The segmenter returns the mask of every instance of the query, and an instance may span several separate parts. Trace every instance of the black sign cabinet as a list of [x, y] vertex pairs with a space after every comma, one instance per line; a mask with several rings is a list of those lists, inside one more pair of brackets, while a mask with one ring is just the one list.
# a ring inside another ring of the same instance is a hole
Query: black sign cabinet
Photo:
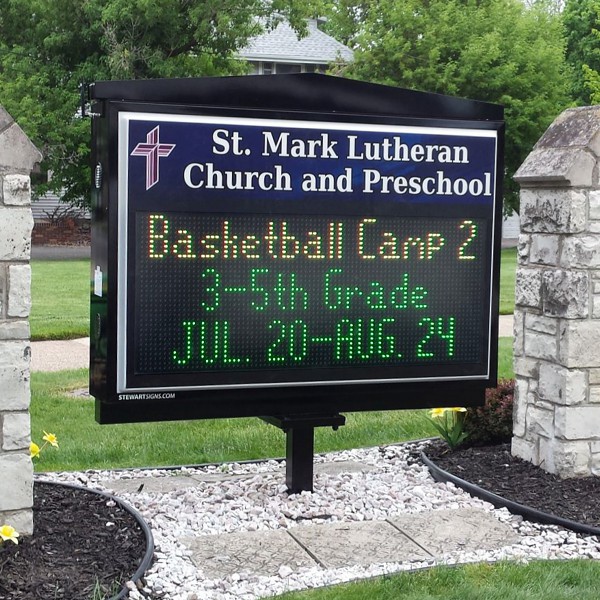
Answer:
[[313, 427], [343, 425], [341, 412], [482, 404], [486, 388], [496, 384], [498, 292], [504, 134], [503, 109], [498, 105], [317, 75], [304, 75], [98, 82], [91, 89], [93, 120], [93, 153], [90, 393], [96, 398], [96, 418], [101, 423], [258, 416], [283, 428], [288, 433], [288, 485], [292, 491], [312, 488]]

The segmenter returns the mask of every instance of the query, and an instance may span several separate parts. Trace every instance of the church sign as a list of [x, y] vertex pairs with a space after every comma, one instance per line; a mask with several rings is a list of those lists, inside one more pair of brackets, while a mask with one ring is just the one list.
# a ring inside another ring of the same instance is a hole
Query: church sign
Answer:
[[95, 185], [93, 195], [91, 384], [100, 423], [229, 416], [314, 415], [350, 411], [478, 404], [496, 379], [498, 283], [503, 127], [500, 106], [313, 75], [99, 83], [93, 88]]

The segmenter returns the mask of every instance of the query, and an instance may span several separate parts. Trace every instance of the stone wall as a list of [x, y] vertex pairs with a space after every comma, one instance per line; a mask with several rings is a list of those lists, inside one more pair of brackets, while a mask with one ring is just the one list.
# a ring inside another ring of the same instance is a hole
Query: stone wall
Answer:
[[41, 161], [41, 155], [6, 111], [0, 107], [0, 480], [1, 484], [0, 503], [0, 525], [9, 524], [22, 534], [32, 534], [33, 467], [29, 455], [30, 431], [29, 408], [30, 399], [29, 376], [30, 350], [29, 314], [31, 302], [30, 287], [31, 273], [29, 263], [33, 222], [30, 205], [31, 195], [29, 175], [35, 163]]
[[512, 453], [562, 477], [600, 475], [600, 106], [567, 110], [551, 125], [514, 177], [521, 185], [521, 232], [519, 240], [516, 285], [514, 360], [516, 379]]

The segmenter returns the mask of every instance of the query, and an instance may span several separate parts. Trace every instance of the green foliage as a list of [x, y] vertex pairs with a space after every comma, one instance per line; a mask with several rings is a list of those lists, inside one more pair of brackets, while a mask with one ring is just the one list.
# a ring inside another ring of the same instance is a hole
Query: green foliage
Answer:
[[596, 104], [600, 103], [600, 73], [587, 65], [583, 65], [582, 69], [584, 77], [584, 81], [586, 89], [589, 93], [590, 100], [589, 104]]
[[80, 105], [79, 83], [107, 79], [124, 79], [203, 76], [242, 73], [247, 65], [235, 58], [235, 51], [244, 45], [248, 38], [257, 34], [283, 16], [301, 32], [305, 27], [304, 18], [317, 13], [320, 0], [205, 0], [201, 2], [174, 0], [11, 0], [0, 0], [0, 102], [46, 156], [41, 169], [53, 171], [53, 181], [37, 188], [39, 194], [48, 188], [64, 192], [64, 200], [87, 204], [90, 177], [89, 164], [90, 122], [77, 116]]
[[341, 42], [351, 47], [355, 46], [355, 39], [371, 7], [376, 8], [376, 3], [373, 3], [368, 0], [326, 0], [324, 7], [324, 12], [327, 16], [327, 21], [322, 25], [322, 29], [327, 32]]
[[496, 388], [486, 390], [485, 406], [468, 408], [465, 421], [464, 428], [467, 435], [467, 444], [474, 446], [490, 445], [508, 442], [512, 439], [513, 420], [514, 380], [500, 380]]
[[[507, 123], [504, 185], [506, 207], [518, 208], [517, 186], [511, 177], [547, 127], [566, 104], [564, 45], [560, 18], [548, 2], [537, 1], [527, 6], [520, 0], [402, 0], [373, 0], [366, 10], [360, 2], [355, 10], [331, 10], [332, 29], [338, 27], [342, 35], [355, 45], [355, 62], [347, 67], [346, 75], [373, 82], [465, 97], [503, 104]], [[353, 38], [347, 33], [353, 22], [356, 27]]]
[[447, 444], [450, 449], [454, 449], [467, 439], [468, 433], [464, 431], [466, 409], [462, 407], [454, 407], [452, 408], [437, 408], [430, 411], [430, 419], [432, 424]]
[[567, 0], [563, 14], [566, 42], [566, 58], [572, 69], [572, 95], [575, 102], [580, 105], [586, 105], [600, 101], [600, 36], [598, 31], [600, 27], [600, 0]]

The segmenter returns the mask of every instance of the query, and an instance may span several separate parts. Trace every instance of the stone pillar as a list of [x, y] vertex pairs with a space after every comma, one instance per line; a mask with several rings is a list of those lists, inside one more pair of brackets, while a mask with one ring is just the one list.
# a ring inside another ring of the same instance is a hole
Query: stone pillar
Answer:
[[31, 302], [30, 285], [31, 275], [29, 263], [33, 222], [30, 204], [31, 199], [30, 174], [35, 164], [41, 160], [41, 155], [6, 111], [0, 106], [0, 489], [0, 525], [7, 524], [13, 526], [22, 536], [33, 532], [32, 506], [33, 500], [33, 467], [29, 455], [30, 433], [30, 420], [29, 415], [30, 393], [29, 381], [30, 347], [29, 315]]
[[516, 380], [512, 453], [562, 477], [600, 475], [600, 109], [600, 105], [567, 110], [550, 126], [514, 176], [521, 186], [521, 233], [519, 238], [514, 333], [514, 360]]

